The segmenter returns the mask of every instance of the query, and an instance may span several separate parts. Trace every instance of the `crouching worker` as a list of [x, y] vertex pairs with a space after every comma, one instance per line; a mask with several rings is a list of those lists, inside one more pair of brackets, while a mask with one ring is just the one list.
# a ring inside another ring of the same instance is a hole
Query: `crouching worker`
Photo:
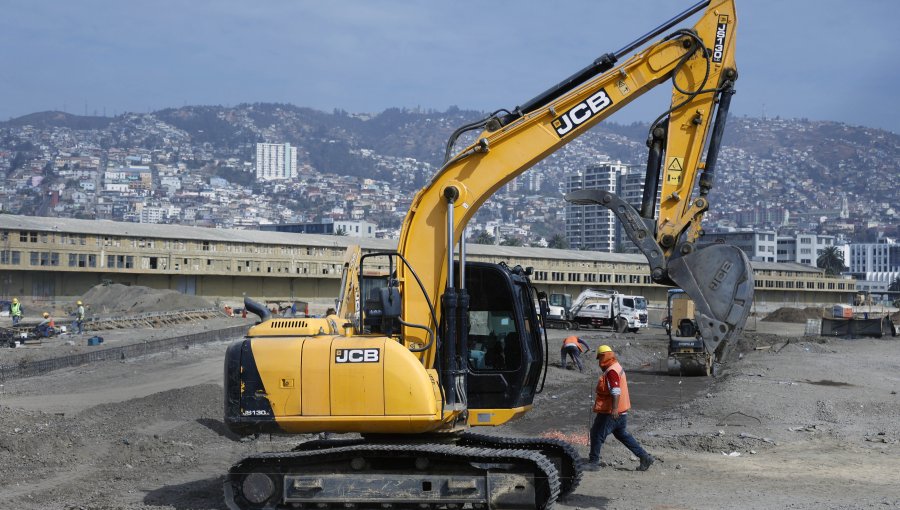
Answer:
[[43, 319], [35, 328], [38, 336], [43, 337], [49, 337], [55, 334], [55, 325], [53, 320], [48, 312], [44, 312], [42, 315]]
[[637, 471], [645, 471], [652, 465], [655, 459], [643, 449], [636, 439], [626, 430], [627, 420], [627, 411], [631, 408], [625, 372], [610, 347], [602, 344], [597, 350], [597, 356], [601, 370], [601, 375], [596, 386], [595, 401], [593, 410], [596, 415], [590, 431], [590, 453], [586, 470], [595, 471], [600, 468], [600, 451], [606, 439], [610, 433], [627, 447], [640, 461]]
[[565, 370], [567, 367], [567, 358], [571, 357], [574, 364], [580, 372], [583, 372], [583, 365], [581, 359], [581, 354], [590, 351], [589, 346], [581, 339], [575, 335], [571, 335], [563, 340], [563, 342], [560, 353], [561, 355], [561, 368]]

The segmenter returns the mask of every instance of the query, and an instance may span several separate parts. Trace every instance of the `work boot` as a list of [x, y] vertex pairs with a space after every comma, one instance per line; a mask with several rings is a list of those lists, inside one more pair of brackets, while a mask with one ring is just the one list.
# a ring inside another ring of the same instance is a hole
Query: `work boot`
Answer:
[[599, 471], [601, 468], [601, 464], [598, 460], [598, 462], [592, 462], [590, 461], [583, 464], [582, 469], [584, 471]]
[[646, 471], [655, 461], [654, 457], [648, 454], [646, 457], [641, 458], [640, 465], [635, 469], [638, 471]]

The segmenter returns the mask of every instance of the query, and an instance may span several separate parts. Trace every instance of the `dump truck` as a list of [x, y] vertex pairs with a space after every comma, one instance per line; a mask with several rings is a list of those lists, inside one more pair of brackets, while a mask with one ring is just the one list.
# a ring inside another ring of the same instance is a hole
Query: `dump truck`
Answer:
[[648, 326], [647, 300], [644, 296], [625, 295], [613, 290], [586, 289], [574, 300], [570, 313], [573, 322], [580, 327], [609, 327], [620, 333], [628, 331], [635, 333]]

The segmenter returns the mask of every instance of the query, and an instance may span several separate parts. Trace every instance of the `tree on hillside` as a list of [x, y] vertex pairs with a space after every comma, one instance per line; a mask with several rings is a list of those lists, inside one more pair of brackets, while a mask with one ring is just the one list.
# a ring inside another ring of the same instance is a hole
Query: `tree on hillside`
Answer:
[[469, 238], [473, 244], [492, 245], [495, 243], [495, 237], [483, 230], [479, 230], [476, 234]]
[[824, 269], [826, 274], [832, 276], [840, 275], [847, 268], [844, 264], [843, 252], [837, 246], [831, 246], [824, 249], [817, 259], [817, 267]]
[[548, 248], [564, 249], [568, 249], [569, 245], [567, 240], [563, 234], [557, 233], [552, 236], [548, 241]]
[[505, 236], [500, 243], [501, 246], [512, 246], [516, 247], [523, 246], [523, 242], [520, 238], [513, 236]]

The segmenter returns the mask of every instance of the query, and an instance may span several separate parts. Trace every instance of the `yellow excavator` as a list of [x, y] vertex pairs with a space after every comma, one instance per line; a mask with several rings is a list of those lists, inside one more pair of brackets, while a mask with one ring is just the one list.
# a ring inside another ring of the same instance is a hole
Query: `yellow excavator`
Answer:
[[[233, 432], [244, 435], [264, 433], [305, 434], [328, 432], [352, 434], [303, 442], [292, 451], [251, 455], [233, 465], [224, 482], [226, 504], [232, 509], [333, 508], [548, 508], [578, 487], [581, 461], [573, 446], [555, 439], [510, 437], [475, 433], [473, 427], [498, 426], [528, 412], [547, 372], [548, 349], [529, 268], [466, 261], [464, 228], [481, 205], [500, 187], [653, 87], [671, 80], [672, 104], [651, 124], [646, 185], [640, 212], [613, 194], [587, 189], [568, 194], [567, 201], [609, 207], [647, 258], [653, 282], [683, 288], [696, 304], [696, 321], [709, 350], [720, 359], [727, 353], [730, 338], [742, 329], [752, 302], [753, 276], [745, 254], [726, 244], [695, 250], [715, 173], [715, 163], [737, 74], [734, 59], [736, 20], [733, 0], [707, 0], [694, 5], [613, 54], [607, 54], [513, 111], [501, 110], [455, 131], [447, 143], [445, 164], [415, 197], [404, 222], [396, 252], [348, 253], [338, 313], [322, 318], [271, 318], [260, 304], [247, 300], [248, 308], [263, 320], [227, 350], [225, 364], [225, 422]], [[454, 144], [467, 132], [474, 142], [456, 153]], [[677, 27], [699, 13], [699, 19], [690, 29]]]

